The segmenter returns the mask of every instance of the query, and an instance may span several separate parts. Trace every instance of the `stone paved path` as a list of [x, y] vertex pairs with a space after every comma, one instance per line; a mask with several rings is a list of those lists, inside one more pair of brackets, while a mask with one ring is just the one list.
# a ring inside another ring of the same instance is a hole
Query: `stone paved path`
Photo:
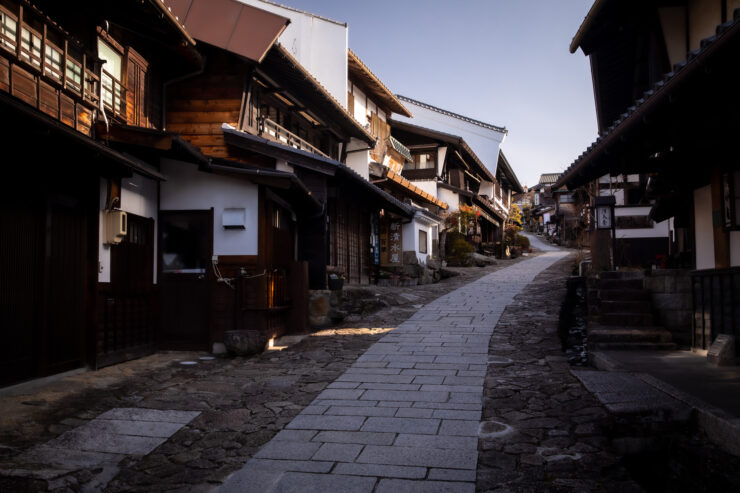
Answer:
[[345, 492], [434, 491], [475, 491], [478, 437], [482, 408], [483, 385], [488, 361], [488, 344], [498, 320], [507, 305], [540, 272], [568, 255], [568, 251], [552, 251], [481, 278], [426, 305], [412, 317], [372, 346], [343, 374], [338, 378], [255, 455], [244, 467], [229, 477], [218, 492], [341, 491]]

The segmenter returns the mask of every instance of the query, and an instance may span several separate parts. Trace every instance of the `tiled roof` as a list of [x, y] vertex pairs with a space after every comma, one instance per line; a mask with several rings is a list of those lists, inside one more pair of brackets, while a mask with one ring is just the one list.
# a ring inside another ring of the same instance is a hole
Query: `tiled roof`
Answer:
[[449, 209], [449, 205], [443, 201], [414, 185], [407, 179], [387, 167], [385, 174], [388, 179], [397, 183], [406, 189], [430, 203], [431, 203], [445, 210]]
[[545, 174], [541, 174], [538, 184], [546, 185], [550, 185], [556, 182], [558, 179], [562, 174], [563, 173], [547, 173]]
[[555, 184], [553, 188], [558, 188], [567, 184], [576, 171], [580, 170], [586, 161], [590, 157], [607, 142], [614, 138], [633, 120], [635, 115], [664, 96], [668, 97], [668, 90], [681, 81], [683, 77], [691, 73], [691, 68], [696, 67], [694, 71], [702, 68], [705, 57], [710, 55], [717, 42], [740, 30], [740, 8], [734, 10], [733, 19], [717, 26], [715, 35], [702, 40], [699, 48], [690, 52], [687, 59], [674, 65], [672, 71], [664, 75], [663, 79], [657, 82], [652, 89], [648, 90], [613, 123], [569, 166]]
[[403, 156], [410, 162], [414, 160], [410, 152], [410, 150], [399, 141], [391, 135], [389, 138], [390, 143], [393, 149], [395, 150]]
[[508, 134], [508, 130], [504, 127], [498, 126], [480, 121], [446, 110], [400, 95], [395, 95], [399, 99], [436, 112], [448, 116], [488, 129], [496, 131], [501, 133]]
[[333, 166], [338, 171], [349, 177], [355, 182], [381, 198], [401, 211], [410, 218], [414, 214], [411, 206], [405, 204], [388, 193], [371, 183], [345, 164], [330, 158], [299, 149], [294, 148], [285, 144], [272, 141], [237, 129], [225, 123], [221, 127], [224, 134], [228, 134], [262, 144], [267, 147], [272, 147], [277, 148]]

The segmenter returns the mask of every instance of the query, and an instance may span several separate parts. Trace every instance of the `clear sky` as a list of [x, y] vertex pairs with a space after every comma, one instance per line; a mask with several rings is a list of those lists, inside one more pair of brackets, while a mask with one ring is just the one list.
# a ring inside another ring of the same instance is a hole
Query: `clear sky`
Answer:
[[392, 91], [467, 116], [507, 128], [509, 132], [502, 148], [523, 185], [533, 186], [541, 173], [562, 171], [595, 140], [597, 134], [592, 85], [588, 60], [581, 51], [570, 55], [569, 44], [594, 0], [277, 0], [280, 3], [346, 23], [349, 27], [349, 46]]

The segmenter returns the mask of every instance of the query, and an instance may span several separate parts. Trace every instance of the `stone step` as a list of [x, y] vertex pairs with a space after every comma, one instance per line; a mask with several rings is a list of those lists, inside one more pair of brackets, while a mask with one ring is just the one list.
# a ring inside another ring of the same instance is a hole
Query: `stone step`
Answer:
[[652, 313], [642, 313], [622, 312], [620, 313], [601, 313], [600, 320], [601, 325], [634, 327], [639, 326], [654, 326], [654, 318]]
[[661, 343], [655, 342], [588, 342], [588, 351], [599, 350], [633, 350], [668, 351], [677, 349], [677, 344], [670, 342]]
[[663, 328], [657, 327], [637, 327], [633, 328], [602, 326], [588, 328], [588, 338], [589, 342], [599, 343], [603, 342], [608, 343], [616, 342], [621, 343], [625, 342], [630, 343], [669, 343], [673, 340], [671, 333]]
[[649, 298], [638, 300], [605, 300], [602, 298], [600, 303], [601, 313], [606, 314], [639, 313], [652, 314], [652, 304]]
[[626, 301], [651, 300], [650, 292], [645, 289], [602, 289], [598, 291], [598, 298], [603, 301]]
[[598, 284], [599, 290], [616, 289], [643, 289], [643, 279], [601, 279]]
[[607, 271], [599, 273], [600, 279], [615, 279], [619, 280], [632, 279], [645, 279], [645, 274], [641, 271]]

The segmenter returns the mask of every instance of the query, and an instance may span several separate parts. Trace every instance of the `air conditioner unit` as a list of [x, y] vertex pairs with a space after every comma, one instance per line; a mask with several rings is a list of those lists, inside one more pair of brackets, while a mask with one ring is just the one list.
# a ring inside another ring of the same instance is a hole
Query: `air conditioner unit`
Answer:
[[120, 210], [108, 210], [104, 212], [104, 244], [111, 245], [119, 244], [127, 234], [127, 213]]

